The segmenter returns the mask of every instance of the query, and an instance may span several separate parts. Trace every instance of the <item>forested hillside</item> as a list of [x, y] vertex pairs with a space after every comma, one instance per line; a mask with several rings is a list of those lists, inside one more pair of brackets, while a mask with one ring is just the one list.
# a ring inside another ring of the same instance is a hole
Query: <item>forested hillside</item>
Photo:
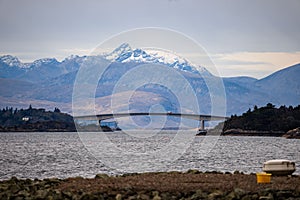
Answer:
[[28, 109], [21, 109], [19, 110], [12, 107], [7, 107], [0, 110], [0, 131], [76, 131], [75, 126], [73, 121], [73, 117], [65, 113], [61, 113], [59, 109], [55, 107], [54, 111], [47, 111], [44, 109], [38, 109], [34, 108], [30, 105]]
[[249, 109], [246, 113], [244, 113], [240, 116], [233, 115], [231, 118], [225, 121], [223, 130], [226, 131], [232, 129], [252, 130], [261, 131], [277, 131], [286, 132], [295, 128], [300, 127], [300, 105], [295, 107], [289, 106], [290, 107], [282, 106], [277, 108], [269, 102], [266, 106], [259, 108], [255, 105], [253, 110]]

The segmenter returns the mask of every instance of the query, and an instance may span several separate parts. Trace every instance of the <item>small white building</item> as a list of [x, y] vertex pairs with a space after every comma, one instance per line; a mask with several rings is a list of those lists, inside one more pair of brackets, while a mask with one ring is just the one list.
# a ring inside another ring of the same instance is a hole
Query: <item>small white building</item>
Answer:
[[30, 120], [30, 118], [26, 116], [21, 119], [26, 122]]

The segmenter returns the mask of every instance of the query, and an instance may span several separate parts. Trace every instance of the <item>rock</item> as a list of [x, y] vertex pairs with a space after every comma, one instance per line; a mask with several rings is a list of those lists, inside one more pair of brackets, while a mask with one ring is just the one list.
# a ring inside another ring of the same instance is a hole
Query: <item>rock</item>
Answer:
[[12, 177], [10, 177], [12, 178], [8, 180], [7, 183], [12, 184], [17, 184], [19, 180], [14, 176]]
[[266, 189], [259, 191], [258, 195], [259, 193], [259, 196], [268, 196], [269, 194], [273, 194], [277, 192], [273, 189], [271, 188], [266, 188]]
[[52, 186], [60, 183], [62, 181], [60, 179], [56, 178], [52, 178], [48, 179], [44, 179], [45, 183]]
[[8, 190], [8, 185], [3, 185], [5, 184], [1, 185], [0, 186], [0, 192]]
[[0, 193], [0, 199], [10, 199], [9, 194], [5, 193]]
[[244, 173], [237, 170], [232, 173], [234, 174], [244, 174]]
[[199, 190], [195, 190], [197, 191], [192, 195], [191, 200], [203, 199], [207, 199], [207, 194], [205, 193], [200, 189]]
[[125, 173], [127, 174], [123, 174], [122, 177], [132, 176], [136, 176], [140, 174], [136, 173]]
[[164, 200], [173, 200], [178, 199], [182, 196], [181, 195], [180, 193], [174, 194], [172, 194], [168, 192], [164, 192], [160, 194], [161, 199]]
[[19, 200], [24, 200], [24, 197], [22, 196], [17, 196], [13, 195], [13, 197], [12, 195], [10, 199]]
[[150, 200], [150, 197], [148, 195], [144, 194], [138, 194], [137, 197], [137, 199], [142, 200]]
[[62, 199], [63, 197], [62, 198], [62, 194], [59, 190], [55, 189], [57, 190], [49, 190], [48, 195], [47, 193], [48, 197], [52, 197], [50, 198], [55, 200], [58, 199]]
[[154, 196], [158, 196], [159, 194], [159, 192], [157, 191], [153, 191], [152, 194]]
[[288, 199], [289, 197], [293, 197], [294, 195], [292, 191], [278, 191], [276, 194], [276, 198], [279, 199]]
[[63, 191], [62, 194], [63, 198], [67, 199], [71, 199], [73, 195], [71, 192], [67, 191]]
[[26, 197], [30, 196], [30, 193], [28, 191], [22, 190], [18, 192], [17, 195], [19, 196]]
[[115, 198], [117, 200], [122, 200], [122, 195], [121, 194], [117, 194]]
[[185, 173], [192, 174], [200, 174], [200, 171], [196, 169], [190, 169]]
[[10, 185], [8, 189], [9, 189], [10, 193], [15, 194], [21, 190], [20, 186], [14, 183], [15, 184]]
[[217, 190], [213, 192], [208, 195], [208, 199], [211, 200], [217, 199], [223, 197], [223, 192], [219, 190]]
[[236, 196], [234, 192], [233, 191], [231, 192], [226, 196], [226, 200], [232, 200], [236, 199]]
[[129, 196], [128, 199], [129, 200], [136, 200], [138, 198], [136, 196], [132, 195], [133, 196]]
[[246, 195], [242, 197], [241, 200], [251, 200], [256, 199], [259, 197], [253, 198], [254, 197], [250, 195]]
[[[108, 198], [104, 198], [101, 194], [96, 195], [96, 194], [87, 193], [83, 195], [83, 197], [82, 195], [80, 199], [83, 200], [103, 200]], [[71, 199], [73, 199], [72, 197]]]
[[290, 139], [294, 139], [292, 138], [299, 139], [300, 139], [300, 127], [298, 127], [298, 128], [290, 130], [285, 134], [282, 136], [287, 138]]
[[48, 190], [42, 189], [41, 190], [37, 190], [34, 196], [38, 199], [45, 199], [46, 197], [48, 192], [46, 191]]
[[[182, 172], [178, 171], [169, 171], [168, 174], [182, 174]], [[201, 173], [201, 172], [200, 171], [200, 173]]]
[[161, 200], [161, 197], [157, 195], [158, 196], [155, 196], [154, 195], [153, 200]]
[[106, 174], [104, 174], [100, 173], [102, 174], [97, 174], [95, 177], [95, 179], [106, 179], [110, 177]]
[[251, 198], [251, 199], [255, 199], [255, 200], [259, 198], [259, 195], [257, 194], [253, 194]]
[[152, 192], [153, 198], [153, 200], [161, 200], [161, 196], [160, 198], [159, 193], [158, 191], [154, 191]]
[[[246, 192], [243, 190], [239, 188], [235, 188], [234, 191], [230, 192], [226, 197], [227, 200], [242, 199], [242, 197], [246, 195]], [[248, 199], [251, 199], [250, 195]]]
[[272, 194], [270, 193], [266, 196], [261, 196], [260, 195], [259, 200], [274, 200], [274, 198]]
[[239, 199], [247, 193], [242, 189], [238, 188], [235, 188], [234, 191], [234, 193], [238, 199]]

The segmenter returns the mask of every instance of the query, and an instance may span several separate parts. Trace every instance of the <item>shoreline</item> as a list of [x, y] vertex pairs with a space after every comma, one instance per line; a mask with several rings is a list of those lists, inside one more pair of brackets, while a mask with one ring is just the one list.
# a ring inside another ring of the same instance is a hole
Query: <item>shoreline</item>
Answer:
[[229, 173], [215, 172], [201, 172], [197, 170], [190, 170], [186, 172], [159, 172], [137, 173], [112, 176], [105, 174], [98, 174], [93, 178], [72, 177], [64, 179], [50, 178], [41, 180], [37, 179], [18, 179], [14, 177], [8, 180], [0, 181], [0, 199], [18, 198], [49, 199], [119, 199], [154, 199], [158, 200], [169, 199], [265, 199], [300, 199], [300, 176], [298, 175], [276, 177], [272, 175], [271, 183], [265, 184], [257, 184], [255, 174], [244, 174], [240, 172]]

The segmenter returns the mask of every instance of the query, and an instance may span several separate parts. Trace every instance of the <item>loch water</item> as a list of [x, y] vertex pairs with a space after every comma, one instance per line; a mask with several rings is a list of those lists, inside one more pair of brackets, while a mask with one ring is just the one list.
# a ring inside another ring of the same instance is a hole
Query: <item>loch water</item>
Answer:
[[[297, 169], [295, 174], [300, 174], [300, 140], [294, 139], [287, 139], [278, 137], [204, 136], [194, 136], [186, 143], [179, 142], [184, 139], [184, 134], [181, 134], [181, 138], [176, 138], [176, 131], [163, 131], [159, 132], [149, 131], [132, 131], [126, 133], [122, 132], [106, 133], [72, 133], [36, 132], [0, 133], [0, 180], [8, 179], [14, 176], [21, 178], [36, 178], [40, 179], [52, 177], [62, 178], [79, 176], [91, 178], [100, 173], [105, 173], [111, 175], [126, 173], [153, 171], [186, 171], [189, 169], [197, 169], [201, 171], [214, 171], [229, 172], [240, 171], [246, 173], [253, 173], [261, 171], [263, 162], [273, 159], [288, 159], [295, 162]], [[176, 159], [163, 163], [164, 157], [154, 155], [162, 149], [164, 156], [177, 155]], [[183, 149], [176, 153], [176, 149]], [[172, 150], [172, 145], [177, 147]], [[126, 154], [118, 153], [119, 152], [127, 152]], [[107, 145], [108, 141], [112, 146]], [[114, 148], [119, 151], [113, 151]]]

